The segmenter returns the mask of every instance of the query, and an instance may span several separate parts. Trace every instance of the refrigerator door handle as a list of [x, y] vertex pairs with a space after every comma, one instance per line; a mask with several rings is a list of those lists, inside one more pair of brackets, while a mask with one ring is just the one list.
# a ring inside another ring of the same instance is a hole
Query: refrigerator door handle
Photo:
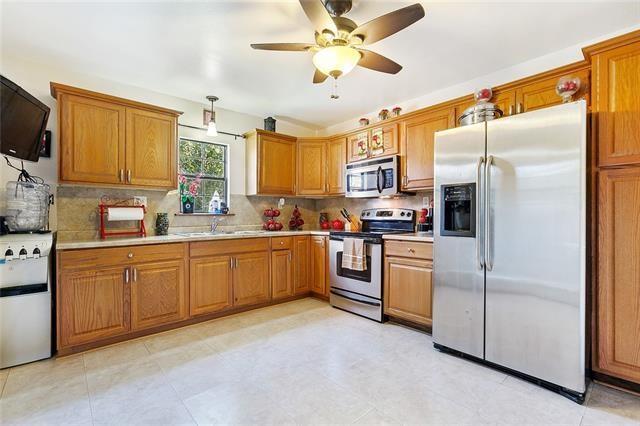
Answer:
[[485, 167], [484, 208], [484, 234], [485, 252], [484, 250], [485, 258], [485, 267], [487, 271], [492, 271], [493, 267], [493, 255], [491, 251], [492, 236], [491, 225], [491, 170], [494, 158], [491, 154], [487, 159]]
[[[479, 157], [476, 168], [476, 222], [481, 225], [485, 216], [482, 203], [483, 198], [481, 177], [482, 173], [481, 171], [484, 163], [484, 157]], [[477, 268], [482, 271], [485, 261], [482, 249], [482, 242], [480, 241], [481, 231], [479, 226], [477, 226], [475, 243]]]

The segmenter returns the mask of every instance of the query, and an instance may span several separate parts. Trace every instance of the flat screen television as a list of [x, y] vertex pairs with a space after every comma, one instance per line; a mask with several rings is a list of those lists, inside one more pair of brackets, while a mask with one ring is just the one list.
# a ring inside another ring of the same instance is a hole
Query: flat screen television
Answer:
[[0, 74], [0, 153], [20, 159], [30, 161], [38, 161], [49, 115], [51, 109], [11, 81]]

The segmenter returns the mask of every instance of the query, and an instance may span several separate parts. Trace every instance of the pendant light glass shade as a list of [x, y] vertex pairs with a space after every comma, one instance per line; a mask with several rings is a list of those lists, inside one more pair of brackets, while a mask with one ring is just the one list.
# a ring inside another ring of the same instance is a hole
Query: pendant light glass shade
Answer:
[[356, 49], [345, 46], [330, 46], [318, 51], [313, 57], [313, 62], [316, 68], [321, 72], [332, 77], [337, 78], [351, 71], [357, 64], [361, 58], [361, 54]]
[[207, 129], [207, 136], [212, 136], [214, 137], [218, 135], [216, 124], [213, 120], [209, 121]]

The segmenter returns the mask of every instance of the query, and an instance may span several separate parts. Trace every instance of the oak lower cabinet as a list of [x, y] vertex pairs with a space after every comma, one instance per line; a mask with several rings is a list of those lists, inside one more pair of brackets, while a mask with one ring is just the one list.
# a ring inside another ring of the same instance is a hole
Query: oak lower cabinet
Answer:
[[190, 260], [190, 277], [189, 281], [190, 293], [190, 313], [192, 316], [216, 312], [224, 310], [233, 306], [232, 258], [227, 255], [222, 255]]
[[254, 253], [243, 253], [234, 255], [233, 285], [234, 295], [234, 306], [238, 306], [249, 305], [268, 301], [270, 298], [270, 278], [269, 273], [270, 261], [268, 252], [258, 252]]
[[98, 184], [147, 188], [175, 189], [177, 185], [177, 118], [181, 112], [52, 82], [50, 86], [52, 96], [56, 98], [58, 103], [59, 142], [60, 154], [59, 180], [63, 183], [87, 184]]
[[621, 169], [600, 170], [598, 190], [598, 283], [596, 311], [597, 323], [597, 350], [594, 356], [594, 370], [640, 384], [640, 167], [629, 167]]
[[294, 237], [277, 237], [271, 239], [271, 245], [272, 249], [271, 256], [271, 298], [275, 300], [292, 296], [294, 293], [294, 262], [293, 258], [294, 254]]
[[297, 142], [295, 137], [257, 129], [245, 134], [246, 140], [245, 166], [246, 180], [246, 195], [296, 195], [297, 165]]
[[434, 176], [434, 140], [435, 132], [455, 127], [455, 108], [451, 107], [423, 113], [407, 119], [402, 122], [402, 155], [401, 159], [402, 177], [401, 186], [404, 191], [423, 190], [433, 188]]
[[110, 267], [76, 271], [62, 271], [58, 278], [58, 313], [58, 350], [62, 347], [69, 347], [111, 337], [127, 334], [130, 329], [130, 285], [127, 275], [129, 271], [126, 267]]
[[328, 259], [328, 238], [323, 236], [311, 236], [311, 249], [310, 253], [311, 259], [311, 284], [310, 288], [313, 293], [321, 295], [328, 295], [328, 284], [327, 286], [328, 276], [327, 269]]
[[432, 277], [433, 273], [432, 252], [432, 243], [388, 241], [385, 244], [384, 283], [384, 313], [392, 317], [398, 318], [422, 325], [432, 325], [432, 292], [433, 288]]
[[310, 270], [310, 236], [294, 236], [293, 251], [294, 266], [293, 273], [293, 291], [296, 295], [309, 292], [310, 288], [311, 275]]
[[58, 253], [58, 273], [56, 285], [57, 297], [58, 350], [67, 350], [75, 346], [97, 342], [141, 330], [180, 321], [188, 317], [187, 283], [185, 260], [187, 252], [185, 243], [143, 246], [62, 251]]

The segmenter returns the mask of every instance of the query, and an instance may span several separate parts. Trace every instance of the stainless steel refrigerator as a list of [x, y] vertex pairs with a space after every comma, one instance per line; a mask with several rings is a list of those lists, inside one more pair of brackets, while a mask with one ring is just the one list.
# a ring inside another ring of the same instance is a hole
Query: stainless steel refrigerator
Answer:
[[462, 353], [524, 375], [558, 391], [579, 402], [585, 397], [585, 373], [586, 127], [586, 102], [579, 101], [440, 132], [435, 137], [434, 298], [433, 338], [436, 348]]

